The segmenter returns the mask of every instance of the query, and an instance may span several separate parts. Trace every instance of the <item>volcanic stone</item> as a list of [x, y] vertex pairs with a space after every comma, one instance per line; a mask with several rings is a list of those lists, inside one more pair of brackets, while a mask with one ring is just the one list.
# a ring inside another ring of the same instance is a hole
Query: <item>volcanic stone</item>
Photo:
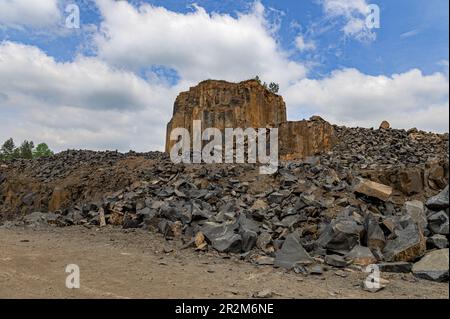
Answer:
[[397, 231], [397, 238], [388, 241], [383, 251], [383, 253], [387, 261], [413, 261], [419, 257], [423, 256], [426, 250], [426, 241], [419, 228], [417, 224], [409, 224], [405, 229]]
[[328, 255], [326, 256], [325, 257], [325, 263], [329, 264], [328, 265], [340, 268], [346, 267], [348, 264], [348, 263], [342, 256], [338, 255]]
[[393, 191], [392, 187], [378, 183], [368, 180], [360, 178], [355, 187], [354, 188], [354, 192], [366, 195], [367, 196], [377, 198], [383, 201], [387, 201], [391, 195]]
[[364, 246], [356, 245], [344, 258], [354, 264], [362, 266], [366, 266], [372, 264], [376, 264], [377, 260], [369, 248]]
[[448, 215], [443, 211], [442, 211], [429, 215], [428, 220], [429, 225], [428, 226], [429, 228], [433, 233], [434, 234], [449, 235], [449, 219]]
[[419, 262], [415, 263], [412, 269], [413, 274], [417, 277], [434, 281], [444, 281], [448, 280], [449, 266], [449, 249], [439, 249], [431, 252], [424, 256]]
[[348, 252], [356, 245], [360, 243], [360, 236], [364, 229], [362, 225], [357, 224], [353, 219], [346, 218], [342, 218], [333, 220], [324, 230], [318, 238], [317, 243], [320, 246], [336, 252], [344, 253]]
[[380, 271], [382, 272], [403, 273], [407, 273], [411, 272], [411, 271], [413, 264], [408, 262], [383, 262], [376, 265], [378, 266]]
[[288, 269], [291, 269], [297, 265], [303, 265], [310, 264], [314, 261], [312, 259], [303, 247], [300, 242], [300, 236], [297, 231], [288, 235], [285, 240], [280, 250], [277, 251], [275, 256], [274, 265], [276, 267], [280, 267]]
[[438, 234], [436, 234], [428, 238], [427, 239], [427, 246], [429, 246], [432, 248], [436, 248], [443, 249], [448, 247], [448, 240], [446, 236]]
[[425, 205], [430, 209], [437, 211], [448, 208], [449, 206], [449, 187], [447, 184], [447, 187], [437, 195], [430, 198], [426, 201]]
[[409, 201], [405, 202], [403, 209], [406, 214], [410, 216], [411, 216], [412, 220], [420, 226], [423, 231], [427, 226], [427, 218], [425, 213], [424, 206], [422, 202], [417, 200], [412, 200], [414, 201]]

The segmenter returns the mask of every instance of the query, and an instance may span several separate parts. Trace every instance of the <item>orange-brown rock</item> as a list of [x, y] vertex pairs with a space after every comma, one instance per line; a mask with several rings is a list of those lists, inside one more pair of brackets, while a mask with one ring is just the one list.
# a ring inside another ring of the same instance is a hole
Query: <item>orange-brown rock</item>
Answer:
[[282, 123], [286, 121], [286, 108], [282, 97], [270, 92], [266, 89], [256, 80], [250, 80], [237, 83], [232, 83], [224, 81], [208, 80], [200, 83], [196, 86], [189, 89], [189, 91], [180, 93], [175, 102], [173, 116], [167, 126], [166, 145], [166, 152], [169, 152], [171, 147], [177, 141], [170, 141], [170, 132], [175, 128], [180, 127], [188, 129], [192, 137], [192, 125], [194, 120], [202, 120], [202, 130], [212, 127], [222, 130], [228, 127], [233, 128], [256, 128], [277, 127]]
[[301, 158], [319, 153], [331, 149], [334, 142], [334, 133], [332, 125], [318, 117], [314, 117], [309, 120], [297, 121], [287, 121], [286, 114], [286, 107], [282, 97], [269, 91], [256, 80], [249, 80], [238, 83], [232, 83], [224, 81], [208, 80], [202, 82], [186, 91], [179, 94], [174, 104], [173, 116], [167, 126], [165, 151], [169, 153], [171, 148], [177, 141], [170, 141], [170, 132], [174, 129], [179, 127], [188, 129], [192, 137], [193, 120], [201, 120], [203, 130], [210, 127], [218, 128], [222, 131], [226, 128], [279, 128], [279, 152], [281, 159], [288, 159]]
[[289, 160], [297, 158], [301, 158], [312, 155], [318, 154], [331, 149], [335, 142], [333, 126], [319, 117], [313, 117], [309, 120], [295, 121], [291, 121], [281, 124], [279, 128], [279, 152], [282, 160]]

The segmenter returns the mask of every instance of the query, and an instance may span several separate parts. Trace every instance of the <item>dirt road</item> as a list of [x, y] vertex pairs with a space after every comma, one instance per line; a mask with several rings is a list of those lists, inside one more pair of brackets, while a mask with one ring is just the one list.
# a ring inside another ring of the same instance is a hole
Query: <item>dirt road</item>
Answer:
[[[180, 243], [165, 241], [160, 235], [141, 231], [126, 232], [119, 229], [90, 229], [78, 227], [32, 229], [18, 228], [0, 229], [0, 298], [246, 298], [265, 289], [270, 289], [274, 297], [283, 298], [449, 298], [448, 284], [415, 279], [410, 273], [405, 275], [383, 273], [382, 277], [390, 281], [386, 288], [376, 293], [367, 292], [361, 289], [360, 284], [367, 274], [359, 272], [345, 272], [348, 276], [344, 278], [337, 275], [332, 269], [319, 276], [311, 275], [307, 277], [293, 273], [288, 273], [270, 266], [257, 266], [232, 258], [226, 258], [215, 253], [206, 253], [196, 252], [192, 249], [179, 249]], [[77, 264], [80, 269], [80, 289], [69, 289], [65, 287], [66, 276], [65, 267], [69, 264]]]

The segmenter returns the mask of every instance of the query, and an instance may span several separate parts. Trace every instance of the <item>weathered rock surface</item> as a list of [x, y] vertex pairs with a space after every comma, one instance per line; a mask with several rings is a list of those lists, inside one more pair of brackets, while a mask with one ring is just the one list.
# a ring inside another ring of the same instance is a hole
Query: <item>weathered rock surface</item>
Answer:
[[377, 198], [384, 201], [387, 201], [392, 194], [393, 189], [389, 186], [374, 182], [369, 180], [361, 179], [355, 184], [354, 191], [361, 194], [365, 195], [369, 197]]
[[303, 247], [300, 242], [300, 238], [299, 233], [295, 232], [288, 235], [285, 240], [280, 250], [278, 250], [275, 257], [274, 264], [277, 267], [281, 267], [287, 269], [291, 269], [299, 265], [307, 265], [313, 263], [312, 259]]
[[167, 126], [165, 151], [169, 153], [171, 148], [177, 141], [170, 141], [170, 134], [173, 129], [179, 127], [188, 129], [192, 137], [194, 120], [201, 120], [202, 130], [210, 127], [219, 129], [223, 133], [225, 128], [252, 128], [256, 129], [263, 128], [279, 128], [279, 154], [282, 159], [302, 158], [330, 150], [335, 143], [333, 126], [319, 117], [313, 117], [309, 120], [287, 122], [285, 104], [282, 97], [267, 90], [257, 80], [250, 80], [237, 83], [232, 83], [224, 81], [207, 80], [202, 82], [186, 91], [179, 94], [174, 105], [173, 116]]
[[385, 257], [387, 261], [407, 261], [405, 262], [413, 261], [422, 256], [423, 256], [426, 250], [426, 242], [422, 233], [420, 229], [417, 224], [409, 224], [406, 228], [397, 232], [397, 238], [388, 242], [383, 252]]
[[434, 196], [427, 200], [426, 205], [429, 208], [436, 211], [444, 209], [449, 208], [449, 187], [447, 184], [447, 187], [441, 192], [438, 195]]
[[435, 281], [443, 281], [448, 280], [449, 270], [449, 249], [439, 249], [431, 252], [424, 256], [419, 262], [415, 263], [412, 269], [413, 274], [417, 277]]
[[189, 130], [192, 137], [192, 130], [193, 120], [202, 120], [202, 130], [212, 127], [222, 130], [228, 127], [233, 128], [255, 128], [278, 127], [281, 123], [286, 122], [286, 109], [285, 104], [281, 96], [271, 93], [255, 80], [250, 80], [237, 83], [233, 83], [222, 81], [207, 80], [202, 82], [186, 91], [179, 94], [174, 104], [173, 116], [167, 126], [166, 147], [166, 152], [169, 152], [172, 146], [177, 141], [170, 141], [169, 135], [172, 129], [179, 127], [185, 128]]
[[297, 121], [291, 121], [283, 123], [279, 126], [279, 147], [280, 157], [285, 160], [289, 160], [319, 154], [331, 150], [332, 146], [336, 143], [336, 139], [334, 135], [334, 130], [333, 126], [319, 117], [313, 117], [309, 120]]

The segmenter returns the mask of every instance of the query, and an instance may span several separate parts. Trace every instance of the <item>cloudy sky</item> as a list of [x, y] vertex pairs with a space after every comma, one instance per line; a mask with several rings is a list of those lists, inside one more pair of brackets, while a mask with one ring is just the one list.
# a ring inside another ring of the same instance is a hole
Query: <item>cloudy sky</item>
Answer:
[[[377, 127], [384, 118], [397, 128], [416, 128], [445, 133], [449, 126], [449, 21], [447, 0], [372, 0], [276, 0], [247, 1], [179, 0], [131, 1], [97, 0], [0, 0], [0, 143], [10, 137], [19, 142], [27, 138], [37, 142], [47, 142], [51, 148], [58, 151], [70, 148], [109, 149], [146, 151], [163, 149], [166, 124], [171, 116], [175, 95], [204, 79], [244, 80], [258, 75], [264, 80], [278, 82], [287, 106], [289, 120], [303, 119], [317, 114], [334, 123], [350, 126]], [[366, 22], [369, 4], [376, 4], [380, 10], [380, 27], [372, 28]], [[76, 7], [80, 14], [80, 28], [73, 28], [76, 24]]]

